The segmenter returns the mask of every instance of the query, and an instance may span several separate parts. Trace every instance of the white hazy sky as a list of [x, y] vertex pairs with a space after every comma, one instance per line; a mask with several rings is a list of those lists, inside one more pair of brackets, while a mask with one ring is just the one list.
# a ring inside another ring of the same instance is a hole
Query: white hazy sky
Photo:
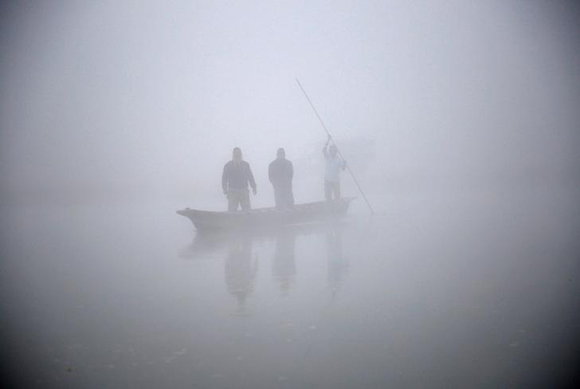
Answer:
[[549, 174], [577, 172], [580, 116], [580, 39], [577, 10], [572, 2], [518, 1], [109, 1], [7, 2], [1, 7], [0, 42], [0, 155], [2, 188], [12, 195], [44, 190], [97, 191], [101, 188], [129, 188], [162, 193], [209, 189], [219, 194], [219, 175], [234, 146], [240, 146], [264, 188], [266, 167], [278, 147], [286, 147], [289, 158], [307, 157], [324, 143], [325, 135], [294, 80], [299, 77], [336, 139], [345, 143], [358, 138], [373, 139], [377, 160], [374, 173], [360, 172], [363, 181], [396, 175], [515, 174], [537, 170]]

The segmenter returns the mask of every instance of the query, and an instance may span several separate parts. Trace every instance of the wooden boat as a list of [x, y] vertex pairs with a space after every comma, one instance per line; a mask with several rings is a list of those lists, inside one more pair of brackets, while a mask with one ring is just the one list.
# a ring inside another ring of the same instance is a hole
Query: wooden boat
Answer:
[[322, 201], [295, 205], [294, 208], [286, 210], [279, 210], [273, 207], [269, 208], [260, 208], [247, 211], [223, 212], [206, 211], [187, 208], [183, 210], [178, 210], [177, 213], [190, 219], [198, 231], [211, 231], [245, 229], [254, 229], [269, 228], [284, 225], [298, 224], [325, 220], [339, 216], [344, 215], [347, 211], [351, 201], [356, 198], [351, 197], [330, 201]]

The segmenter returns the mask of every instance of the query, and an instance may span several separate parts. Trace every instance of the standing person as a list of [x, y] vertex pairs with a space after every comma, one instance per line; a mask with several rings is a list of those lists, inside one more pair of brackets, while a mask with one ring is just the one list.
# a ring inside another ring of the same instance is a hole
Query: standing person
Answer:
[[269, 179], [273, 186], [274, 190], [276, 209], [286, 209], [294, 207], [294, 201], [292, 189], [293, 169], [293, 163], [285, 158], [285, 151], [282, 147], [277, 150], [277, 157], [269, 166]]
[[338, 154], [338, 150], [334, 144], [327, 148], [332, 139], [329, 135], [326, 143], [322, 150], [326, 162], [325, 169], [325, 197], [327, 201], [331, 201], [333, 193], [335, 200], [341, 198], [340, 183], [340, 171], [346, 169], [346, 162]]
[[237, 211], [239, 205], [243, 211], [251, 210], [251, 206], [248, 187], [248, 182], [252, 188], [254, 196], [257, 194], [257, 188], [249, 163], [243, 161], [241, 149], [236, 146], [233, 150], [232, 160], [226, 163], [224, 166], [222, 177], [222, 188], [224, 193], [228, 199], [228, 211]]

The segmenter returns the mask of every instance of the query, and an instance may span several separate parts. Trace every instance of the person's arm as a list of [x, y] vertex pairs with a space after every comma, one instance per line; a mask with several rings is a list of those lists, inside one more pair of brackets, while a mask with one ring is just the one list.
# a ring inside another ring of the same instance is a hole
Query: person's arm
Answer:
[[257, 193], [257, 186], [252, 172], [249, 164], [247, 164], [247, 168], [248, 178], [250, 185], [252, 188], [254, 195], [258, 194]]
[[268, 171], [269, 180], [273, 185], [273, 173], [274, 175], [273, 168], [273, 163], [274, 162], [270, 163]]
[[223, 172], [222, 175], [222, 189], [224, 194], [227, 194], [228, 184], [229, 176], [229, 172], [228, 165], [227, 162], [224, 166]]
[[293, 166], [292, 162], [289, 161], [289, 174], [288, 174], [290, 181], [293, 179]]
[[332, 138], [329, 134], [328, 137], [327, 141], [325, 145], [325, 148], [328, 146], [332, 139]]

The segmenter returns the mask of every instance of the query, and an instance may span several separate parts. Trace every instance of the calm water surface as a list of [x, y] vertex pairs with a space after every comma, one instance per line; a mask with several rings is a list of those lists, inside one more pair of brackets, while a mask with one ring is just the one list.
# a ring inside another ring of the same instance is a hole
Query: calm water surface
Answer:
[[153, 204], [146, 206], [11, 207], [2, 209], [1, 327], [4, 345], [3, 362], [12, 371], [11, 379], [25, 387], [52, 388], [232, 388], [353, 388], [552, 387], [578, 378], [572, 366], [579, 329], [578, 311], [580, 299], [579, 258], [580, 249], [578, 192], [570, 189], [429, 195], [372, 199], [380, 211], [373, 219], [366, 216], [363, 204], [355, 205], [350, 216], [338, 223], [287, 228], [262, 234], [196, 235], [190, 221], [173, 213], [177, 208], [194, 204]]

